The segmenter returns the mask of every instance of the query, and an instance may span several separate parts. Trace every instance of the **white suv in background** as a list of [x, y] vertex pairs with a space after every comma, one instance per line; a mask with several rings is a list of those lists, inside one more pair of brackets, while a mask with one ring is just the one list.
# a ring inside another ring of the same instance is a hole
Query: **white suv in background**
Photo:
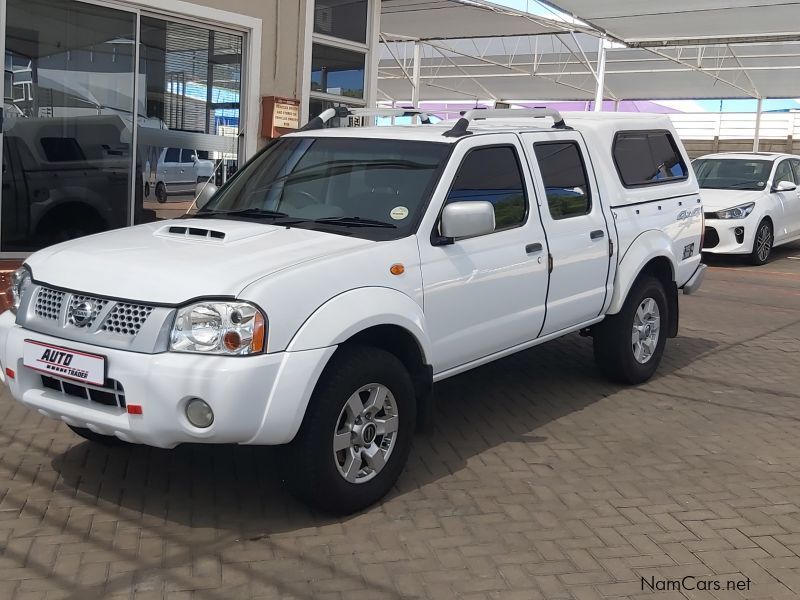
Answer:
[[762, 265], [768, 260], [772, 248], [800, 238], [800, 156], [776, 153], [726, 153], [702, 156], [692, 163], [701, 189], [706, 222], [703, 252], [719, 254], [749, 254], [753, 264]]
[[199, 151], [193, 149], [179, 148], [164, 148], [161, 153], [158, 161], [156, 175], [155, 196], [159, 203], [165, 203], [169, 195], [186, 194], [194, 195], [196, 186], [199, 183], [208, 181], [214, 174], [214, 161], [201, 158]]

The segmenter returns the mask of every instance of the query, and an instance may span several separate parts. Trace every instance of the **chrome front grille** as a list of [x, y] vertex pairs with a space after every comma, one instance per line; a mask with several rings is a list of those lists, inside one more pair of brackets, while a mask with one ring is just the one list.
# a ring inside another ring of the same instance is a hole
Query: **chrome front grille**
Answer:
[[118, 302], [107, 317], [102, 326], [102, 330], [124, 335], [136, 335], [154, 308], [143, 305]]
[[[59, 321], [63, 326], [80, 328], [92, 331], [99, 330], [112, 334], [132, 337], [137, 335], [153, 310], [153, 306], [116, 301], [105, 298], [80, 294], [72, 294], [43, 286], [38, 289], [34, 311], [37, 317], [51, 321]], [[66, 313], [62, 315], [62, 307], [67, 304]], [[78, 315], [81, 309], [89, 314]]]
[[34, 309], [36, 315], [41, 318], [49, 320], [58, 320], [60, 316], [62, 305], [65, 299], [66, 293], [62, 291], [41, 287], [38, 292]]
[[96, 346], [150, 354], [168, 351], [170, 335], [176, 312], [175, 306], [165, 306], [131, 300], [124, 301], [80, 291], [62, 290], [43, 283], [37, 283], [23, 296], [16, 318], [16, 324], [28, 330], [58, 338]]

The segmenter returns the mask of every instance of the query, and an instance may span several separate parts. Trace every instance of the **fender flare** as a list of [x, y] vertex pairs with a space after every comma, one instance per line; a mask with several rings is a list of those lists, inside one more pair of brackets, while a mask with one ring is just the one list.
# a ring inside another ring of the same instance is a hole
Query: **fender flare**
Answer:
[[394, 289], [383, 287], [364, 287], [348, 290], [330, 299], [315, 310], [300, 327], [290, 341], [286, 349], [291, 352], [336, 346], [368, 328], [381, 325], [394, 325], [406, 329], [417, 341], [424, 359], [429, 361], [431, 345], [425, 329], [425, 322], [422, 307], [408, 296]]
[[647, 263], [656, 258], [662, 257], [669, 259], [673, 282], [675, 278], [675, 270], [676, 258], [673, 251], [670, 238], [661, 230], [649, 230], [640, 234], [628, 247], [622, 257], [617, 268], [613, 293], [607, 314], [615, 314], [620, 311], [634, 283]]

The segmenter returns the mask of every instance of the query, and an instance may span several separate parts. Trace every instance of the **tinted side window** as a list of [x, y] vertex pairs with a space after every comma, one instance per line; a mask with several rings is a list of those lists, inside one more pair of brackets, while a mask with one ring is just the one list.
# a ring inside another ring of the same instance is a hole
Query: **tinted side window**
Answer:
[[589, 214], [591, 210], [591, 200], [585, 167], [579, 146], [573, 142], [558, 142], [554, 143], [538, 143], [533, 146], [535, 152], [544, 184], [550, 213], [553, 219], [562, 219]]
[[75, 138], [42, 137], [40, 142], [48, 161], [53, 162], [80, 161], [85, 161], [86, 157], [78, 142]]
[[775, 175], [773, 181], [773, 185], [783, 181], [795, 182], [795, 181], [790, 162], [791, 161], [785, 160], [780, 163], [776, 169]]
[[462, 201], [487, 201], [493, 204], [495, 213], [496, 229], [510, 228], [522, 224], [525, 219], [527, 204], [523, 180], [516, 151], [513, 147], [499, 146], [472, 150], [463, 160], [447, 198], [447, 203]]
[[181, 154], [181, 162], [188, 163], [192, 162], [195, 155], [195, 151], [190, 149], [182, 149]]
[[180, 149], [176, 148], [169, 148], [166, 152], [164, 162], [176, 163], [180, 161]]
[[800, 182], [800, 160], [793, 160], [791, 161], [794, 172], [795, 178], [795, 182]]
[[652, 185], [686, 178], [688, 172], [671, 134], [666, 131], [631, 131], [616, 133], [613, 148], [613, 157], [622, 182], [626, 186]]

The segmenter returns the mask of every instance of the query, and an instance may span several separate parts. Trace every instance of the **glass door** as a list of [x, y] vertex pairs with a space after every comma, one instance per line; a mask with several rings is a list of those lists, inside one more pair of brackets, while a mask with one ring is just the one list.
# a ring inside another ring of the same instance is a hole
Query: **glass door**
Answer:
[[6, 0], [4, 67], [4, 110], [2, 210], [0, 224], [0, 253], [27, 253], [64, 240], [129, 224], [133, 169], [132, 133], [137, 114], [134, 109], [134, 72], [137, 14], [131, 12], [69, 0]]
[[142, 198], [137, 195], [134, 217], [136, 223], [180, 216], [192, 207], [198, 188], [210, 184], [220, 185], [238, 168], [242, 81], [243, 34], [213, 29], [192, 23], [166, 19], [142, 14], [139, 53], [139, 114], [137, 134], [137, 162], [143, 173]]

